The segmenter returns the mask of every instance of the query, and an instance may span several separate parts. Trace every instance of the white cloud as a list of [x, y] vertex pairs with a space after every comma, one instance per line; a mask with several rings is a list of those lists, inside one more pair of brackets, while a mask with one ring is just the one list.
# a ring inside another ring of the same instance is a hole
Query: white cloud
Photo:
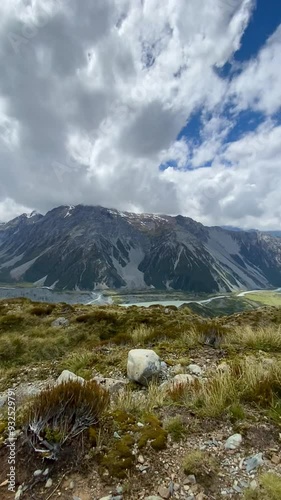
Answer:
[[[86, 0], [34, 1], [30, 3], [17, 0], [1, 2], [0, 51], [1, 76], [0, 90], [0, 220], [4, 220], [28, 207], [44, 211], [60, 204], [90, 203], [123, 209], [186, 214], [208, 224], [235, 223], [252, 226], [280, 224], [276, 191], [280, 186], [277, 176], [279, 128], [269, 119], [262, 129], [226, 147], [224, 143], [232, 124], [223, 114], [224, 106], [234, 101], [237, 110], [249, 107], [271, 113], [277, 110], [281, 87], [277, 85], [280, 53], [280, 29], [268, 42], [257, 58], [245, 65], [241, 74], [230, 83], [218, 75], [214, 68], [222, 66], [238, 49], [253, 6], [251, 0], [212, 0], [202, 3], [195, 0], [168, 0], [164, 3], [159, 0]], [[195, 147], [191, 137], [176, 140], [180, 130], [197, 110], [202, 110], [201, 145]], [[170, 168], [162, 173], [158, 165], [176, 161], [180, 171]], [[210, 168], [199, 168], [207, 162], [213, 163]], [[187, 164], [194, 170], [183, 170]], [[225, 163], [234, 165], [225, 169]]]
[[266, 113], [268, 115], [276, 113], [281, 107], [281, 86], [280, 78], [281, 56], [281, 23], [279, 27], [269, 39], [256, 58], [247, 63], [243, 69], [242, 73], [238, 77], [234, 79], [230, 88], [230, 93], [233, 94], [236, 104], [237, 110], [241, 110], [249, 108]]

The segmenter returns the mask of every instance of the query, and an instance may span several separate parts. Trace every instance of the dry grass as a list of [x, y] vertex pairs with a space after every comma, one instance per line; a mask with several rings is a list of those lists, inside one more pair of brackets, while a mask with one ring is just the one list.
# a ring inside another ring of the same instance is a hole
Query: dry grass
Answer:
[[152, 328], [145, 325], [140, 325], [134, 329], [131, 335], [133, 345], [136, 346], [140, 345], [141, 346], [145, 345], [146, 342], [149, 337], [153, 334], [153, 330]]
[[243, 405], [248, 404], [257, 406], [263, 409], [272, 409], [277, 400], [281, 397], [281, 363], [276, 362], [272, 364], [266, 364], [263, 360], [247, 357], [242, 359], [238, 359], [230, 363], [230, 371], [225, 373], [217, 373], [211, 378], [207, 380], [196, 380], [195, 383], [188, 386], [181, 386], [170, 389], [168, 396], [174, 403], [182, 405], [194, 411], [199, 415], [203, 417], [218, 417], [227, 412], [231, 413], [234, 407], [240, 408], [238, 412], [241, 416], [243, 413]]
[[216, 476], [218, 465], [214, 457], [213, 457], [204, 451], [196, 450], [188, 452], [183, 460], [182, 466], [185, 474], [190, 475], [194, 475], [199, 483], [209, 486], [213, 481]]
[[260, 487], [256, 490], [247, 490], [244, 495], [244, 500], [280, 500], [281, 496], [281, 477], [274, 473], [269, 472], [261, 475], [259, 479]]
[[247, 325], [242, 326], [244, 327], [238, 327], [232, 330], [231, 335], [227, 336], [226, 340], [226, 344], [230, 342], [240, 347], [243, 347], [254, 350], [259, 350], [277, 352], [281, 352], [281, 327], [271, 325], [266, 327], [254, 327]]

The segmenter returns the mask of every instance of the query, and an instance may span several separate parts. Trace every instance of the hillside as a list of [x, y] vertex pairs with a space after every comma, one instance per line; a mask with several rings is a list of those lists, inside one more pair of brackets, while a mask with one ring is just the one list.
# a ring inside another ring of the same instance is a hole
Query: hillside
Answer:
[[[0, 495], [3, 500], [15, 499], [15, 494], [7, 492], [8, 453], [7, 396], [18, 404], [15, 435], [17, 472], [16, 489], [19, 498], [25, 500], [59, 498], [63, 500], [131, 500], [172, 498], [194, 500], [233, 498], [248, 500], [276, 500], [280, 498], [281, 474], [280, 434], [281, 402], [280, 382], [281, 378], [281, 309], [270, 306], [214, 319], [204, 318], [187, 308], [155, 307], [148, 308], [109, 306], [100, 307], [33, 303], [25, 298], [0, 301], [0, 458], [2, 466], [0, 474]], [[149, 349], [161, 362], [157, 376], [147, 384], [130, 381], [127, 361], [130, 349]], [[94, 404], [97, 420], [91, 423], [90, 417]], [[72, 372], [72, 381], [67, 381], [68, 371]], [[77, 435], [70, 430], [80, 427]]]
[[44, 216], [33, 212], [30, 216], [23, 215], [0, 227], [0, 283], [24, 282], [71, 290], [119, 289], [136, 290], [146, 289], [167, 290], [177, 290], [208, 293], [241, 289], [269, 288], [281, 286], [281, 240], [259, 232], [231, 231], [216, 227], [207, 228], [187, 217], [143, 214], [125, 213], [100, 207], [82, 206], [73, 207], [59, 207], [49, 212]]

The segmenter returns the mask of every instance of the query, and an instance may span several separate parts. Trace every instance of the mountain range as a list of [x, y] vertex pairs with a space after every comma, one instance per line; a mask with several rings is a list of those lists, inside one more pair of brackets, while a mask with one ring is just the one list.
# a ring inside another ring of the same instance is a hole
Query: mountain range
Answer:
[[262, 232], [232, 230], [219, 227], [206, 227], [188, 217], [131, 213], [95, 206], [61, 206], [50, 211], [44, 216], [35, 212], [24, 214], [0, 226], [0, 283], [26, 282], [58, 289], [72, 289], [89, 290], [118, 289], [139, 290], [143, 289], [178, 290], [197, 292], [213, 292], [245, 289], [281, 287], [281, 239]]

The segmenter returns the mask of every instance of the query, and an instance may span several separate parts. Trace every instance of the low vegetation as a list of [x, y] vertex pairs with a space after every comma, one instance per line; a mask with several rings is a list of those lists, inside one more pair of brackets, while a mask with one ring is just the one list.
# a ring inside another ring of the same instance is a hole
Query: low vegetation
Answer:
[[[281, 424], [281, 309], [272, 306], [214, 318], [198, 316], [188, 306], [181, 309], [158, 307], [147, 308], [108, 306], [98, 307], [34, 304], [27, 300], [13, 299], [0, 302], [0, 391], [25, 382], [53, 380], [65, 369], [85, 378], [85, 384], [73, 381], [47, 388], [30, 400], [19, 414], [17, 426], [25, 429], [31, 447], [25, 452], [47, 459], [54, 459], [59, 465], [63, 449], [76, 449], [78, 435], [90, 468], [97, 467], [101, 477], [109, 477], [111, 481], [131, 481], [139, 464], [139, 453], [158, 463], [158, 456], [167, 452], [171, 448], [181, 467], [181, 475], [194, 475], [203, 492], [215, 491], [219, 463], [209, 451], [189, 442], [211, 429], [210, 434], [220, 426], [242, 433], [251, 425], [270, 426], [273, 435], [279, 436]], [[189, 363], [197, 363], [203, 367], [203, 374], [184, 383], [173, 384], [154, 382], [144, 389], [131, 382], [119, 393], [112, 396], [91, 380], [95, 375], [117, 378], [126, 376], [127, 353], [132, 348], [146, 348], [154, 350], [175, 374], [187, 373]], [[245, 500], [280, 499], [280, 476], [267, 472], [260, 475], [257, 488], [245, 491]], [[3, 410], [0, 414], [0, 451], [7, 434], [7, 416]], [[59, 317], [66, 317], [68, 326], [55, 327], [52, 322]], [[184, 450], [185, 457], [177, 457], [177, 450]], [[134, 491], [127, 498], [137, 498]]]
[[29, 441], [35, 451], [41, 453], [45, 457], [56, 459], [64, 443], [71, 440], [76, 437], [84, 431], [99, 424], [105, 410], [109, 403], [109, 394], [94, 381], [90, 381], [83, 384], [77, 381], [68, 381], [42, 391], [32, 402], [27, 410], [26, 423], [26, 430]]

